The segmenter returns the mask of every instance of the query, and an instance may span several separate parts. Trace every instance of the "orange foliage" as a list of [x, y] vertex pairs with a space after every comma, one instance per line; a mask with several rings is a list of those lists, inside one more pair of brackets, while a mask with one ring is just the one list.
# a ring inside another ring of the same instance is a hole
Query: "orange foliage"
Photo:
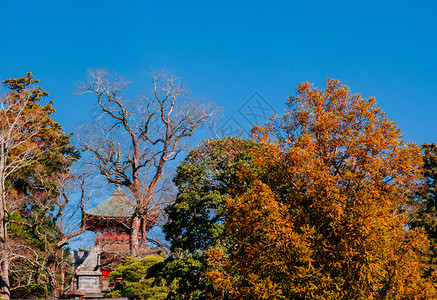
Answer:
[[[407, 230], [408, 215], [407, 190], [420, 176], [420, 149], [414, 144], [406, 144], [399, 129], [388, 120], [373, 98], [363, 98], [358, 94], [351, 94], [348, 88], [336, 80], [328, 79], [326, 89], [320, 90], [307, 83], [302, 83], [297, 90], [297, 95], [288, 99], [288, 109], [284, 115], [275, 119], [267, 126], [253, 128], [255, 140], [264, 146], [253, 155], [261, 172], [243, 193], [228, 199], [226, 226], [232, 245], [227, 253], [212, 255], [217, 249], [211, 250], [210, 262], [212, 269], [209, 275], [214, 284], [235, 298], [246, 299], [432, 299], [437, 297], [434, 285], [421, 277], [426, 267], [425, 253], [429, 244], [422, 230]], [[241, 169], [241, 175], [250, 178], [250, 171]]]

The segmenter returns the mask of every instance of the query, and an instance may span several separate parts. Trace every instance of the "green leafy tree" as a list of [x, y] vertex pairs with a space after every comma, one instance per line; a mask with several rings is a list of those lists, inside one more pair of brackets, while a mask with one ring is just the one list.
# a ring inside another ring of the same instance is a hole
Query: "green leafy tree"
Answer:
[[420, 178], [420, 149], [416, 145], [404, 143], [400, 130], [388, 120], [373, 98], [363, 98], [358, 94], [353, 94], [339, 81], [328, 79], [326, 89], [320, 90], [307, 83], [302, 83], [297, 90], [297, 95], [288, 99], [286, 113], [274, 119], [267, 127], [254, 129], [256, 140], [264, 147], [254, 150], [253, 157], [259, 172], [242, 169], [239, 174], [248, 182], [243, 192], [231, 195], [226, 202], [225, 232], [230, 238], [231, 247], [226, 251], [217, 247], [208, 250], [208, 261], [213, 267], [208, 272], [208, 277], [214, 282], [215, 298], [258, 299], [433, 299], [437, 297], [434, 283], [422, 277], [427, 268], [426, 260], [427, 240], [422, 229], [406, 230], [409, 219], [408, 189]]
[[429, 269], [425, 276], [431, 276], [437, 269], [437, 146], [436, 142], [431, 144], [422, 144], [422, 151], [423, 165], [422, 167], [423, 179], [420, 183], [416, 185], [412, 192], [412, 204], [415, 210], [415, 214], [410, 223], [411, 227], [414, 228], [423, 227], [430, 241], [430, 250], [428, 254], [430, 260], [429, 265]]
[[[65, 257], [63, 247], [70, 236], [64, 233], [57, 221], [64, 210], [59, 197], [64, 186], [66, 178], [71, 177], [70, 168], [73, 162], [79, 158], [79, 153], [70, 143], [70, 135], [65, 134], [61, 125], [51, 118], [55, 111], [53, 102], [49, 101], [44, 105], [40, 103], [49, 94], [40, 87], [34, 87], [38, 81], [29, 73], [24, 77], [5, 80], [3, 83], [9, 90], [1, 104], [0, 125], [0, 136], [2, 141], [0, 149], [0, 193], [1, 198], [0, 211], [2, 224], [1, 228], [2, 264], [1, 273], [2, 297], [16, 296], [12, 292], [20, 290], [19, 295], [23, 295], [26, 286], [33, 286], [40, 281], [22, 280], [32, 273], [39, 274], [38, 278], [45, 277], [47, 281], [40, 284], [50, 287], [45, 295], [59, 296], [59, 261]], [[9, 284], [9, 264], [13, 262], [12, 275], [13, 281]], [[33, 236], [23, 239], [19, 232], [23, 231]]]
[[111, 291], [106, 294], [105, 297], [119, 298], [122, 297], [132, 297], [137, 296], [141, 299], [166, 299], [168, 292], [174, 287], [167, 286], [165, 280], [159, 277], [155, 277], [157, 264], [158, 265], [163, 262], [163, 258], [159, 256], [148, 256], [142, 259], [138, 259], [133, 257], [127, 257], [125, 262], [117, 266], [116, 270], [110, 274], [110, 283]]
[[437, 146], [435, 142], [431, 144], [425, 144], [422, 146], [424, 163], [423, 168], [423, 173], [425, 181], [425, 190], [422, 194], [423, 197], [425, 210], [423, 216], [423, 225], [430, 241], [430, 254], [431, 264], [430, 273], [435, 272], [437, 264]]
[[213, 246], [228, 247], [227, 238], [223, 236], [224, 208], [226, 196], [235, 191], [241, 190], [245, 183], [238, 177], [238, 169], [242, 167], [254, 168], [253, 161], [249, 149], [256, 147], [256, 143], [231, 137], [225, 140], [212, 140], [190, 151], [187, 157], [178, 167], [175, 182], [179, 192], [175, 202], [167, 208], [168, 221], [164, 227], [167, 240], [171, 242], [172, 256], [167, 259], [163, 272], [168, 281], [178, 280], [178, 288], [176, 292], [168, 294], [170, 299], [204, 299], [212, 288], [206, 277], [207, 265], [204, 252]]

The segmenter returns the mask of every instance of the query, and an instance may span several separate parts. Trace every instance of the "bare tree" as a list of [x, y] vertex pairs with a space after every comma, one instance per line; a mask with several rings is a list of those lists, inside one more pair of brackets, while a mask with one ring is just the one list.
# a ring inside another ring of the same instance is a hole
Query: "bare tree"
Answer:
[[[33, 235], [36, 241], [44, 241], [44, 246], [40, 246], [24, 242], [20, 236], [12, 236], [9, 241], [10, 260], [11, 268], [10, 272], [14, 274], [15, 285], [11, 286], [11, 290], [25, 289], [30, 286], [35, 284], [32, 279], [38, 278], [42, 284], [47, 284], [48, 289], [45, 298], [57, 299], [65, 290], [64, 282], [66, 270], [71, 262], [67, 259], [68, 254], [64, 248], [72, 238], [76, 237], [86, 231], [86, 226], [84, 208], [86, 203], [93, 193], [87, 185], [85, 173], [77, 178], [73, 173], [68, 173], [59, 179], [58, 184], [59, 188], [57, 197], [50, 197], [49, 201], [33, 198], [33, 202], [38, 206], [38, 211], [31, 220], [22, 219], [10, 221], [16, 225], [24, 228]], [[79, 197], [79, 201], [71, 201], [70, 194]], [[80, 212], [79, 218], [76, 212]], [[37, 224], [38, 230], [34, 229]]]
[[[168, 161], [174, 160], [180, 152], [186, 148], [186, 142], [193, 134], [196, 129], [202, 126], [216, 114], [217, 110], [213, 104], [192, 99], [186, 91], [176, 76], [165, 73], [154, 73], [151, 77], [151, 93], [134, 101], [122, 97], [129, 83], [119, 75], [99, 70], [89, 71], [88, 81], [79, 87], [79, 94], [90, 93], [96, 97], [98, 110], [93, 121], [83, 126], [79, 135], [80, 145], [92, 154], [89, 163], [96, 168], [111, 183], [124, 186], [130, 190], [136, 201], [135, 212], [131, 220], [130, 253], [137, 257], [140, 245], [147, 241], [146, 231], [162, 216], [163, 197], [158, 197], [158, 190], [163, 187], [162, 180], [165, 174], [164, 168]], [[121, 167], [117, 167], [116, 155], [118, 142], [121, 144], [123, 161]]]
[[[66, 252], [64, 248], [72, 238], [76, 237], [85, 232], [86, 228], [84, 208], [91, 195], [86, 187], [85, 174], [76, 178], [71, 172], [59, 179], [59, 188], [57, 197], [50, 197], [48, 201], [39, 201], [33, 198], [34, 204], [38, 205], [39, 209], [32, 220], [21, 219], [18, 221], [14, 220], [10, 221], [29, 230], [37, 241], [45, 241], [43, 248], [36, 246], [31, 243], [26, 243], [21, 240], [22, 237], [11, 237], [9, 245], [11, 261], [11, 271], [14, 275], [15, 279], [15, 286], [11, 286], [11, 290], [24, 289], [36, 282], [30, 281], [35, 278], [39, 278], [43, 284], [47, 284], [49, 294], [44, 295], [46, 298], [57, 299], [61, 294], [65, 292], [64, 277], [65, 271], [68, 267], [69, 263]], [[79, 201], [71, 201], [71, 194], [80, 198]], [[35, 225], [38, 225], [39, 230], [34, 229]], [[79, 219], [77, 213], [75, 212], [80, 212]]]
[[26, 110], [30, 99], [26, 93], [12, 93], [1, 99], [0, 114], [0, 218], [0, 249], [1, 253], [0, 262], [0, 297], [4, 299], [9, 299], [10, 295], [9, 274], [9, 266], [11, 255], [8, 243], [8, 236], [7, 229], [9, 212], [14, 209], [15, 201], [7, 201], [8, 186], [7, 183], [11, 175], [28, 166], [38, 160], [41, 153], [40, 146], [33, 138], [39, 131], [41, 124], [36, 113], [27, 111]]
[[[66, 175], [60, 183], [59, 196], [51, 199], [52, 201], [48, 204], [52, 207], [47, 207], [46, 218], [50, 220], [54, 227], [54, 232], [56, 235], [56, 243], [47, 249], [46, 253], [48, 257], [45, 264], [45, 269], [49, 275], [49, 280], [52, 299], [59, 298], [60, 294], [64, 292], [63, 280], [57, 278], [59, 274], [63, 278], [65, 272], [64, 270], [65, 264], [63, 264], [64, 247], [74, 238], [85, 232], [87, 228], [85, 220], [85, 205], [89, 200], [92, 194], [86, 187], [86, 174], [82, 174], [77, 178], [71, 173]], [[71, 202], [71, 194], [80, 195], [79, 201], [75, 201], [77, 207], [73, 210], [67, 211]], [[77, 222], [77, 215], [74, 211], [80, 211], [79, 222]], [[78, 186], [79, 190], [72, 190], [70, 186]], [[76, 224], [72, 224], [72, 221], [76, 221]]]

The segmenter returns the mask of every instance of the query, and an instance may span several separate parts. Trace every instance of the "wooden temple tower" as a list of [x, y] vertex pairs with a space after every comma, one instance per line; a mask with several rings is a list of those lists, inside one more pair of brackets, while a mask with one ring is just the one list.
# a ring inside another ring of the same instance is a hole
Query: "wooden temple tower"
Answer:
[[118, 185], [112, 195], [102, 203], [90, 209], [85, 211], [87, 229], [96, 233], [97, 237], [95, 245], [89, 249], [81, 250], [86, 253], [84, 261], [79, 264], [75, 271], [76, 283], [74, 289], [65, 295], [70, 297], [93, 298], [102, 298], [109, 285], [109, 275], [116, 267], [120, 263], [129, 255], [130, 228], [131, 218], [134, 212], [134, 201], [127, 197], [121, 187]]
[[106, 200], [100, 204], [86, 211], [86, 227], [97, 234], [96, 245], [100, 248], [99, 265], [103, 275], [108, 275], [129, 253], [130, 225], [132, 216], [135, 210], [133, 200], [127, 197], [121, 187], [117, 186], [112, 195]]

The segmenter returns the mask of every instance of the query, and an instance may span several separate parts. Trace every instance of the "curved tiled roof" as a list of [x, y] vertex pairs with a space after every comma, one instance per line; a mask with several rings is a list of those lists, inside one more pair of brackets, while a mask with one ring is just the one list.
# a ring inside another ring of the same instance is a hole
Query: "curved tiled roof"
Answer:
[[125, 194], [121, 187], [117, 187], [112, 195], [106, 200], [100, 204], [90, 209], [85, 211], [85, 215], [90, 215], [102, 217], [111, 217], [115, 218], [124, 217], [131, 217], [134, 212], [134, 202], [129, 198]]

